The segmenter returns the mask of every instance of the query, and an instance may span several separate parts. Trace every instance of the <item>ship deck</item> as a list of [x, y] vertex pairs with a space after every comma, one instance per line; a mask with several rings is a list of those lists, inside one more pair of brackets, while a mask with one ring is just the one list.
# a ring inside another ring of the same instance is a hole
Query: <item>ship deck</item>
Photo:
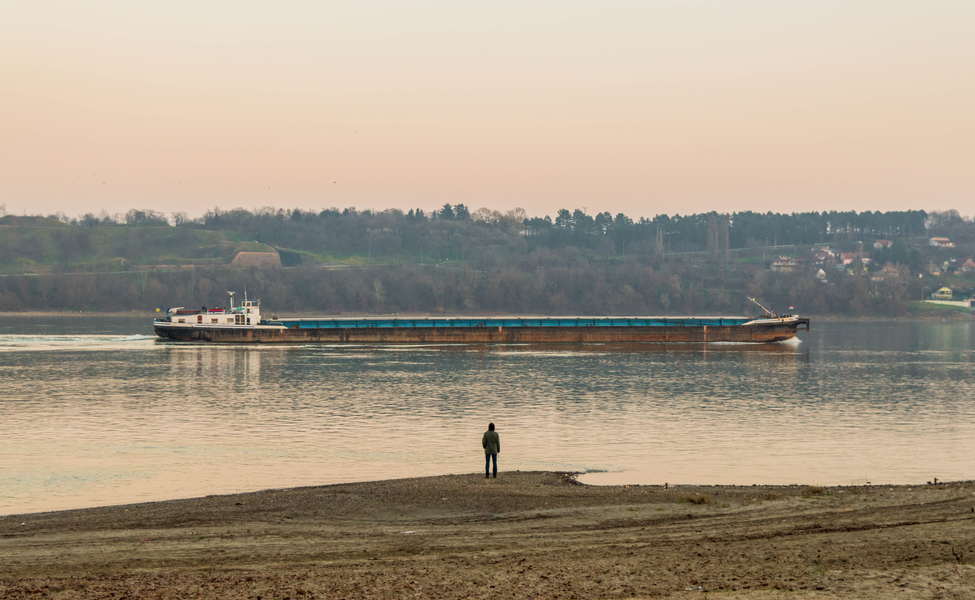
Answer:
[[740, 326], [756, 319], [752, 317], [735, 316], [719, 317], [710, 316], [706, 317], [638, 316], [626, 317], [622, 316], [604, 317], [577, 316], [537, 317], [505, 316], [487, 317], [415, 317], [411, 318], [367, 317], [285, 318], [265, 321], [266, 325], [303, 329], [409, 328], [507, 328], [569, 327], [574, 328], [609, 327], [717, 327]]

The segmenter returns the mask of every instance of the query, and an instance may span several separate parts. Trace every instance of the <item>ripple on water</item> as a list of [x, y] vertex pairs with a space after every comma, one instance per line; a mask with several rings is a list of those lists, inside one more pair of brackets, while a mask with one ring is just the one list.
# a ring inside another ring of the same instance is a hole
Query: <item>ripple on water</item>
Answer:
[[0, 352], [64, 351], [111, 350], [147, 350], [155, 348], [155, 336], [138, 334], [128, 335], [45, 335], [23, 334], [0, 334]]
[[0, 351], [4, 393], [0, 400], [0, 450], [6, 467], [0, 475], [0, 514], [310, 484], [476, 471], [484, 466], [479, 437], [489, 421], [497, 422], [502, 441], [501, 469], [589, 471], [587, 476], [625, 483], [841, 483], [857, 480], [912, 482], [935, 476], [946, 480], [970, 477], [970, 457], [975, 451], [975, 378], [968, 377], [975, 357], [965, 334], [920, 325], [905, 337], [903, 325], [849, 322], [820, 324], [797, 346], [586, 346], [573, 349], [524, 346], [417, 347], [356, 345], [223, 346], [157, 343], [148, 335], [113, 331], [111, 335], [52, 331], [32, 336], [1, 328], [0, 342], [34, 344], [29, 351]]

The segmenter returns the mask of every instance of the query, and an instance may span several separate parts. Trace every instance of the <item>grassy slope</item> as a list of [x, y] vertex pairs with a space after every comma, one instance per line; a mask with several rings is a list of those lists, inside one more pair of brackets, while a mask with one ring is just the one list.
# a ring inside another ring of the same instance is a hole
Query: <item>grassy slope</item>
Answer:
[[44, 224], [40, 225], [0, 227], [0, 273], [43, 273], [55, 270], [70, 271], [103, 271], [122, 270], [142, 265], [224, 264], [229, 262], [238, 251], [266, 251], [272, 249], [268, 245], [253, 241], [237, 239], [229, 232], [159, 226], [102, 226], [86, 228], [61, 224]]
[[930, 316], [953, 316], [969, 314], [973, 314], [972, 309], [956, 306], [933, 304], [921, 301], [915, 301], [910, 304], [908, 308], [910, 312], [913, 316], [925, 317]]

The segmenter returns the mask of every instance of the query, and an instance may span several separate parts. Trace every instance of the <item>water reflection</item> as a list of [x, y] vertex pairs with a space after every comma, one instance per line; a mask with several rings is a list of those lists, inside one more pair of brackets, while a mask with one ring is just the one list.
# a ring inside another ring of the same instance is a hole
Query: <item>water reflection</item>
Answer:
[[[0, 372], [6, 392], [0, 404], [0, 514], [289, 486], [469, 471], [480, 469], [479, 437], [487, 421], [495, 421], [503, 438], [502, 469], [592, 470], [591, 482], [840, 483], [970, 478], [967, 458], [973, 450], [972, 324], [884, 323], [820, 323], [798, 344], [511, 346], [456, 345], [372, 346], [213, 346], [134, 340], [96, 353], [79, 346], [0, 352]], [[80, 333], [49, 327], [50, 335], [76, 334], [81, 345], [97, 342]], [[131, 336], [145, 333], [137, 329], [112, 333]]]

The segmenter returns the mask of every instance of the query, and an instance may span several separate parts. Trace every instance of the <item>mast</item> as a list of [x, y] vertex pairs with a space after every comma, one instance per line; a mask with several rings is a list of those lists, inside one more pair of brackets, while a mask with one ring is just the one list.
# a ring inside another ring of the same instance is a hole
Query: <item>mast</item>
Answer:
[[753, 297], [747, 297], [748, 301], [749, 300], [761, 308], [767, 316], [773, 318], [778, 317], [775, 313], [763, 305], [756, 299]]

